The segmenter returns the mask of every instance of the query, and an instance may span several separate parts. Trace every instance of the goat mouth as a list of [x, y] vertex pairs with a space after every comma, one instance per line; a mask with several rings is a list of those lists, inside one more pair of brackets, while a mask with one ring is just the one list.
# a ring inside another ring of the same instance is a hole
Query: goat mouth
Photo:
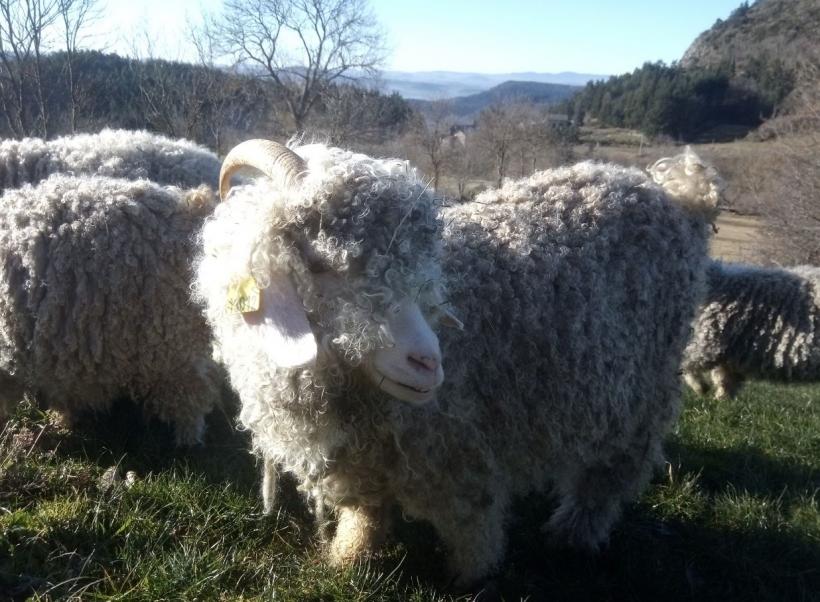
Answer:
[[385, 374], [378, 370], [372, 369], [378, 388], [404, 401], [412, 403], [425, 403], [431, 400], [433, 396], [435, 387], [429, 388], [425, 388], [412, 385], [391, 378]]
[[423, 389], [414, 387], [403, 383], [398, 381], [391, 381], [399, 386], [413, 391], [417, 393], [424, 394], [429, 394], [431, 391], [431, 389]]
[[425, 389], [416, 387], [388, 377], [382, 373], [377, 371], [381, 381], [380, 386], [386, 383], [392, 384], [405, 389], [421, 394], [427, 394], [431, 393], [432, 389]]

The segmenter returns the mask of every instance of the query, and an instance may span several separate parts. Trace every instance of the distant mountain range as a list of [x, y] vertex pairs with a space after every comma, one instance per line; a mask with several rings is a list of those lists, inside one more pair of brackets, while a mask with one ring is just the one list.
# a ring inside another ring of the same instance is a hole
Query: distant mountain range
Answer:
[[478, 93], [441, 100], [421, 100], [415, 99], [409, 100], [410, 105], [423, 113], [430, 113], [434, 105], [440, 102], [444, 103], [446, 112], [463, 120], [475, 118], [485, 108], [494, 104], [507, 104], [519, 102], [538, 104], [555, 104], [572, 96], [581, 89], [581, 86], [527, 81], [506, 81], [487, 90]]
[[380, 79], [371, 83], [388, 92], [397, 92], [407, 99], [434, 100], [467, 96], [487, 91], [491, 88], [507, 82], [530, 82], [552, 84], [560, 84], [568, 86], [582, 86], [591, 80], [608, 79], [609, 75], [577, 73], [573, 72], [547, 73], [528, 72], [489, 74], [442, 71], [409, 72], [399, 71], [384, 71]]

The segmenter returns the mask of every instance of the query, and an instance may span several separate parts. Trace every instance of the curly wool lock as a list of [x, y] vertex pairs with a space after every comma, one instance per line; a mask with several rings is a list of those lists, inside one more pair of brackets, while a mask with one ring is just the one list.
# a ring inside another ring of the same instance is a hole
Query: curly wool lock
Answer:
[[194, 255], [195, 234], [216, 203], [209, 186], [187, 191], [143, 181], [56, 175], [36, 185], [5, 191], [0, 201], [0, 357], [0, 405], [10, 406], [26, 391], [64, 414], [69, 421], [81, 410], [104, 410], [116, 397], [126, 395], [141, 400], [147, 413], [174, 425], [178, 444], [191, 444], [201, 440], [205, 416], [219, 399], [222, 380], [220, 369], [211, 358], [210, 333], [198, 307], [190, 300], [191, 267]]
[[706, 300], [695, 323], [693, 336], [686, 350], [684, 368], [685, 381], [697, 394], [706, 394], [712, 387], [716, 398], [735, 397], [747, 376], [784, 382], [820, 380], [820, 267], [802, 266], [785, 269], [760, 267], [714, 261], [708, 271], [708, 291]]
[[[269, 469], [275, 463], [296, 476], [302, 490], [338, 513], [339, 521], [330, 552], [333, 561], [346, 564], [374, 546], [384, 532], [386, 508], [396, 502], [408, 515], [431, 522], [450, 550], [452, 569], [464, 582], [479, 578], [495, 567], [503, 555], [506, 523], [514, 496], [553, 488], [562, 499], [549, 527], [575, 545], [594, 548], [605, 540], [624, 503], [638, 495], [659, 457], [661, 442], [679, 408], [678, 366], [702, 289], [708, 231], [704, 200], [694, 200], [689, 214], [639, 171], [589, 163], [537, 175], [482, 194], [474, 202], [442, 210], [406, 165], [315, 146], [295, 149], [306, 161], [302, 186], [289, 187], [276, 182], [236, 188], [205, 226], [196, 287], [242, 405], [240, 418]], [[466, 322], [464, 331], [440, 331], [447, 376], [434, 401], [422, 406], [391, 397], [369, 381], [363, 369], [369, 352], [385, 344], [378, 336], [391, 300], [418, 298], [430, 324], [443, 323], [442, 293]], [[230, 284], [251, 274], [261, 283], [274, 272], [289, 274], [321, 351], [312, 365], [286, 368], [271, 360], [269, 343], [247, 320], [224, 307]], [[329, 277], [332, 295], [323, 284]]]
[[201, 146], [184, 139], [175, 140], [145, 131], [103, 129], [100, 133], [71, 135], [48, 141], [38, 138], [27, 138], [20, 140], [5, 140], [0, 143], [0, 191], [21, 186], [27, 183], [34, 184], [56, 173], [76, 175], [97, 175], [130, 179], [147, 179], [158, 183], [191, 188], [204, 184], [216, 188], [221, 163], [215, 154]]

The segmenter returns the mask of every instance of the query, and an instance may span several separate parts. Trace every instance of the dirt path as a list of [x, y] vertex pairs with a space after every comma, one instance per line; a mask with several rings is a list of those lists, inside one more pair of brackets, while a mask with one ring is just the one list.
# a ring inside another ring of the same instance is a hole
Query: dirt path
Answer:
[[760, 260], [755, 254], [761, 243], [761, 230], [763, 223], [761, 219], [753, 216], [743, 216], [731, 213], [721, 213], [717, 220], [718, 231], [712, 241], [710, 252], [712, 256], [729, 261], [755, 262]]

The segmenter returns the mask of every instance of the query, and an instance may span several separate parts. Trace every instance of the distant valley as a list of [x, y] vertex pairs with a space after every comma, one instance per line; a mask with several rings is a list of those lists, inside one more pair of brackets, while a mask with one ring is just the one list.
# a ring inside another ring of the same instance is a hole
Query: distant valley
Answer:
[[608, 79], [609, 75], [577, 73], [573, 72], [547, 73], [528, 72], [488, 74], [444, 71], [407, 72], [401, 71], [384, 71], [379, 79], [370, 83], [386, 92], [397, 92], [407, 99], [434, 100], [467, 96], [481, 93], [506, 82], [529, 82], [547, 84], [558, 84], [566, 86], [583, 86], [590, 81]]
[[463, 120], [473, 119], [484, 109], [495, 104], [509, 104], [518, 103], [554, 105], [571, 97], [580, 90], [582, 86], [550, 83], [542, 83], [530, 81], [506, 81], [482, 92], [440, 100], [421, 100], [413, 99], [409, 100], [410, 105], [415, 109], [425, 114], [434, 114], [436, 106], [442, 106], [446, 113]]

